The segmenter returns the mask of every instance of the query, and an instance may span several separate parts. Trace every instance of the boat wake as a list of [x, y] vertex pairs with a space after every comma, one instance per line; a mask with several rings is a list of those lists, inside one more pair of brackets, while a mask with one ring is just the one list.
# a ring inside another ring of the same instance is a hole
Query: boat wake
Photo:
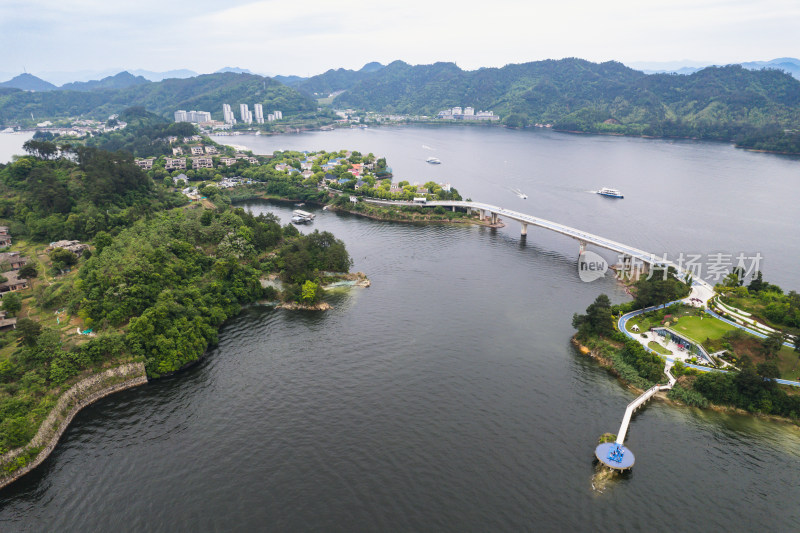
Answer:
[[431, 147], [423, 144], [422, 147], [423, 149], [430, 150], [435, 150]]
[[514, 188], [510, 188], [511, 192], [512, 192], [520, 198], [522, 199], [526, 199], [528, 198], [527, 194], [526, 194], [519, 189]]

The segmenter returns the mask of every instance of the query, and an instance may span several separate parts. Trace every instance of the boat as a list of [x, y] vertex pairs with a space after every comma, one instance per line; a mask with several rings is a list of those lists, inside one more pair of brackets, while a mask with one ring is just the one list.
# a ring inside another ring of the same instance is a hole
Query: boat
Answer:
[[527, 194], [526, 194], [519, 189], [511, 189], [513, 193], [517, 195], [518, 197], [522, 199], [526, 199], [528, 198]]
[[292, 212], [291, 222], [297, 224], [303, 224], [307, 223], [312, 222], [315, 216], [313, 213], [308, 212], [301, 210], [297, 209]]
[[621, 199], [624, 197], [620, 191], [616, 189], [611, 188], [603, 187], [596, 193], [598, 194], [609, 197]]
[[438, 158], [434, 157], [430, 157], [426, 159], [426, 162], [432, 164], [441, 164], [441, 162]]

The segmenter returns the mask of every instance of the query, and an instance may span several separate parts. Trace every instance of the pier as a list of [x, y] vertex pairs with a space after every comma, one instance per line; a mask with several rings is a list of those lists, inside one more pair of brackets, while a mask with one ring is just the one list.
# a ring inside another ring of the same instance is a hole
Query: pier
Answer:
[[595, 451], [595, 455], [600, 462], [613, 469], [623, 471], [632, 468], [635, 461], [634, 455], [629, 449], [624, 446], [624, 441], [626, 437], [633, 414], [639, 409], [658, 392], [670, 390], [676, 381], [669, 371], [669, 364], [665, 371], [670, 383], [663, 385], [655, 385], [643, 393], [627, 405], [615, 442], [611, 443], [603, 443], [597, 446]]

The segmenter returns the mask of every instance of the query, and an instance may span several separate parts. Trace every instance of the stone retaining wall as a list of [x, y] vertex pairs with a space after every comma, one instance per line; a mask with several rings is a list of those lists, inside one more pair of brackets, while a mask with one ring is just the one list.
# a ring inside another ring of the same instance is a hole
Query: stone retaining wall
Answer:
[[[147, 383], [147, 379], [144, 363], [139, 362], [123, 365], [86, 378], [77, 383], [61, 395], [33, 438], [28, 444], [0, 456], [0, 488], [4, 487], [34, 469], [45, 460], [56, 446], [61, 436], [75, 416], [81, 409], [100, 399], [113, 393]], [[40, 449], [34, 458], [24, 466], [10, 472], [5, 471], [19, 456], [37, 448]]]

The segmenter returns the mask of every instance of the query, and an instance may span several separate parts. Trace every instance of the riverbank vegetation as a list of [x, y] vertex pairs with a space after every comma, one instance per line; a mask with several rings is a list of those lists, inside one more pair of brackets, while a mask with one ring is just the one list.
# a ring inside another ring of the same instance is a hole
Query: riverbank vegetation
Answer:
[[[306, 306], [319, 302], [322, 285], [349, 271], [352, 262], [343, 243], [328, 232], [299, 233], [293, 225], [281, 226], [273, 214], [255, 216], [233, 206], [220, 194], [205, 209], [200, 203], [182, 207], [186, 200], [149, 179], [124, 151], [113, 154], [87, 146], [67, 152], [42, 143], [30, 146], [32, 154], [0, 167], [0, 186], [5, 197], [0, 201], [0, 223], [10, 227], [13, 243], [10, 249], [28, 258], [23, 268], [29, 287], [2, 295], [3, 312], [16, 319], [16, 329], [0, 333], [0, 453], [28, 442], [63, 391], [83, 377], [125, 362], [142, 361], [150, 378], [167, 375], [198, 359], [217, 338], [217, 328], [245, 305], [261, 299], [294, 301]], [[48, 242], [65, 238], [90, 239], [92, 246], [79, 255], [60, 249], [48, 250]], [[278, 275], [283, 281], [281, 292], [263, 280]]]

